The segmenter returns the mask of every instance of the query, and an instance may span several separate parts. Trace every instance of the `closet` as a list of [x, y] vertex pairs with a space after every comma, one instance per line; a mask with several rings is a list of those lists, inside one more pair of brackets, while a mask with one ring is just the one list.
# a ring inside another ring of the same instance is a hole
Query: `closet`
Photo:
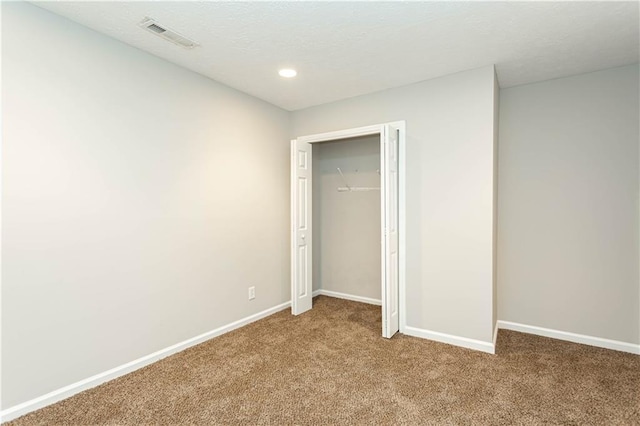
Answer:
[[381, 251], [380, 228], [381, 219], [380, 198], [380, 143], [378, 135], [369, 135], [351, 139], [332, 141], [313, 144], [313, 181], [312, 199], [313, 211], [313, 292], [331, 296], [381, 305]]
[[404, 224], [404, 181], [403, 177], [405, 122], [396, 122], [299, 137], [291, 142], [291, 306], [293, 315], [300, 315], [312, 308], [314, 290], [329, 295], [373, 303], [380, 300], [382, 308], [382, 336], [390, 338], [401, 328], [401, 297], [404, 293], [404, 257], [402, 231]]

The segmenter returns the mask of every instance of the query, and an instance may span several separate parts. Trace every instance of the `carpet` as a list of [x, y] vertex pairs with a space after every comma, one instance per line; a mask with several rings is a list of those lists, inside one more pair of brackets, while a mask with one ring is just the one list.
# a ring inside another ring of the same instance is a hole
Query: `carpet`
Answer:
[[319, 425], [324, 424], [355, 425], [500, 425], [529, 424], [598, 425], [640, 424], [640, 356], [503, 330], [499, 332], [496, 356], [399, 334], [388, 340], [381, 337], [381, 307], [320, 296], [314, 300], [313, 310], [295, 318], [286, 310], [174, 355], [134, 372], [12, 421], [7, 425], [179, 425], [183, 424], [202, 425]]

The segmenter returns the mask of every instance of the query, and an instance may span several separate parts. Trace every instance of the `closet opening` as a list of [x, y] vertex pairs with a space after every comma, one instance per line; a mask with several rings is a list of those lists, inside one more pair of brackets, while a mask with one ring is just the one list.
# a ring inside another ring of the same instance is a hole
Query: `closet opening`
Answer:
[[313, 296], [318, 294], [380, 305], [382, 309], [382, 336], [389, 338], [404, 328], [404, 316], [401, 308], [404, 291], [404, 257], [403, 250], [404, 200], [403, 157], [404, 121], [300, 137], [292, 141], [291, 159], [292, 183], [291, 191], [292, 225], [291, 251], [292, 269], [292, 313], [297, 316], [311, 309]]
[[377, 134], [354, 138], [312, 144], [313, 158], [312, 172], [313, 240], [313, 295], [318, 294], [372, 304], [381, 306], [381, 255], [380, 226], [381, 220], [380, 197], [380, 144]]

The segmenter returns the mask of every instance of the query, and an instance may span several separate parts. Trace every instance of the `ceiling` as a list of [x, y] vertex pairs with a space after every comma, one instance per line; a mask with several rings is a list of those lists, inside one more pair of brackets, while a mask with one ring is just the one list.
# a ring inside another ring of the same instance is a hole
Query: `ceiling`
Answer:
[[[495, 63], [500, 86], [508, 87], [639, 62], [640, 38], [638, 2], [265, 2], [167, 2], [149, 1], [127, 2], [110, 1], [106, 2], [39, 2], [35, 4], [112, 37], [288, 110], [294, 110], [395, 87]], [[190, 50], [175, 45], [137, 26], [146, 16], [198, 42], [200, 46]], [[278, 69], [286, 66], [296, 68], [299, 76], [289, 81], [277, 75]]]

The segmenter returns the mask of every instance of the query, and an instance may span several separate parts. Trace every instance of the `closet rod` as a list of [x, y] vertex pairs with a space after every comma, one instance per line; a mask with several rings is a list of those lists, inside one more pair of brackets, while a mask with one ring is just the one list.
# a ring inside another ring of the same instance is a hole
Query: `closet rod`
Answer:
[[[372, 187], [353, 187], [349, 186], [343, 173], [341, 169], [342, 168], [337, 167], [337, 170], [341, 176], [344, 182], [345, 186], [343, 187], [338, 187], [338, 192], [350, 192], [354, 191], [359, 192], [367, 191], [380, 190], [380, 188]], [[378, 175], [379, 173], [379, 169], [378, 171]]]
[[339, 187], [337, 188], [338, 192], [358, 192], [369, 191], [380, 190], [380, 188], [378, 187]]

